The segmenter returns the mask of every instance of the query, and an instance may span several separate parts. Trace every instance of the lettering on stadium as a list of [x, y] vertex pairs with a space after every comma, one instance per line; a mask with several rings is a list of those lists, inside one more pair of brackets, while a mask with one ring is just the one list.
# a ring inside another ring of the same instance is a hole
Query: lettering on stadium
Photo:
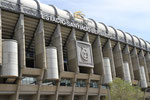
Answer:
[[[117, 39], [113, 36], [109, 36], [111, 35], [107, 33], [102, 30], [98, 29], [94, 28], [96, 27], [91, 27], [87, 25], [87, 22], [84, 22], [80, 23], [76, 21], [73, 19], [68, 19], [58, 16], [54, 15], [41, 11], [41, 18], [45, 20], [60, 24], [71, 27], [81, 30], [91, 33], [103, 36], [109, 38]], [[13, 11], [22, 13], [32, 16], [40, 18], [39, 13], [39, 11], [35, 9], [31, 8], [21, 5], [20, 9], [18, 5], [19, 4], [17, 4], [10, 2], [8, 2], [7, 0], [5, 1], [1, 1], [0, 3], [0, 7], [5, 9]]]

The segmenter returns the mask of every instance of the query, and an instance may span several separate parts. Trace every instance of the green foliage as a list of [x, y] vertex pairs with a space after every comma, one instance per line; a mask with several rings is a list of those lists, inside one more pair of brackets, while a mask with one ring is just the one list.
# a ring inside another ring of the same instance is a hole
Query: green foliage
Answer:
[[[110, 90], [111, 100], [143, 100], [144, 94], [141, 90], [140, 87], [130, 85], [130, 84], [124, 81], [119, 78], [116, 78], [110, 85]], [[108, 96], [107, 99], [108, 100]]]

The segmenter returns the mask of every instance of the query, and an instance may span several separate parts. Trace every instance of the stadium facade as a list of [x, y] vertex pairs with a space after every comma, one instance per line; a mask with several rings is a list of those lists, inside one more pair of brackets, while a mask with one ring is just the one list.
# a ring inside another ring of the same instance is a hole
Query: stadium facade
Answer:
[[109, 93], [108, 85], [116, 76], [130, 83], [135, 86], [140, 86], [145, 92], [145, 98], [149, 98], [150, 95], [149, 90], [150, 82], [149, 84], [150, 74], [150, 43], [121, 30], [113, 28], [112, 26], [107, 26], [103, 23], [97, 22], [92, 19], [83, 18], [77, 14], [76, 16], [66, 10], [61, 10], [52, 5], [46, 5], [41, 3], [37, 0], [0, 0], [0, 73], [0, 100], [105, 100], [105, 96], [110, 94]]

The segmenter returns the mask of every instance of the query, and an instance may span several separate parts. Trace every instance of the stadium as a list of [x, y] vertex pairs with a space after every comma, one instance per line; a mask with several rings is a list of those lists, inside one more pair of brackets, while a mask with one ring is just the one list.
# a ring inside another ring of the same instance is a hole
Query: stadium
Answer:
[[148, 91], [150, 86], [150, 43], [129, 33], [115, 28], [111, 26], [108, 26], [101, 22], [97, 22], [90, 18], [85, 18], [80, 12], [72, 13], [67, 10], [62, 10], [52, 5], [41, 4], [38, 0], [0, 0], [0, 100], [105, 100], [105, 97], [110, 94], [108, 85], [116, 76], [130, 83], [134, 86], [139, 86], [143, 89], [145, 89], [145, 96], [146, 100], [150, 100], [150, 92]]

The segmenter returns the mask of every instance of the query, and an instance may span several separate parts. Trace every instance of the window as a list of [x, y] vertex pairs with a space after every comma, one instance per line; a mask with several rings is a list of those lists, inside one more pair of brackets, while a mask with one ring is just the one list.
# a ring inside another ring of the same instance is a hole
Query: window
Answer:
[[96, 81], [91, 81], [90, 84], [90, 88], [98, 88], [98, 82]]
[[60, 86], [71, 86], [71, 80], [69, 79], [61, 79]]
[[31, 84], [34, 85], [36, 84], [36, 78], [32, 77], [24, 77], [21, 82], [22, 84], [27, 85]]
[[77, 80], [76, 85], [76, 87], [86, 87], [86, 81], [84, 80]]
[[56, 81], [54, 80], [44, 80], [42, 84], [43, 85], [45, 85], [56, 86]]

